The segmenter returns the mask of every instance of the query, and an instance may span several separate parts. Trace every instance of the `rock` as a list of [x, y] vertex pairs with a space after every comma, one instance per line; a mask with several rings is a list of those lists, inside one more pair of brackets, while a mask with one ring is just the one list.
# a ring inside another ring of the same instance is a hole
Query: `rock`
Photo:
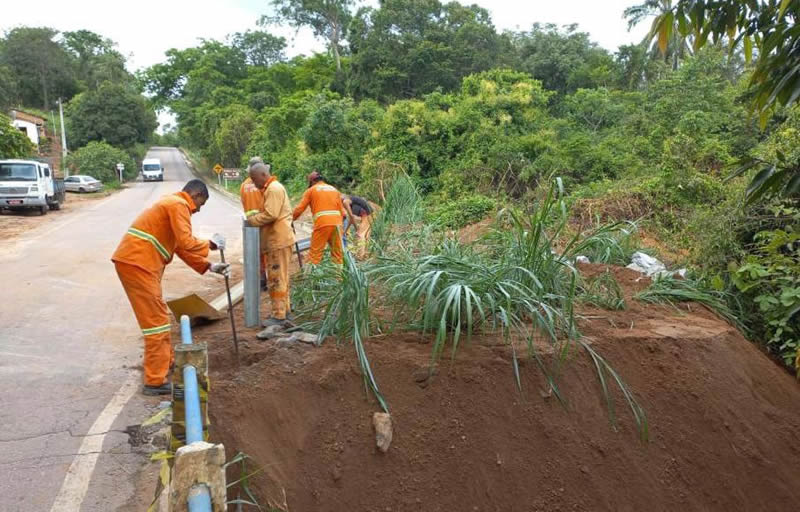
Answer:
[[665, 265], [659, 260], [641, 252], [635, 252], [632, 257], [632, 262], [626, 267], [628, 268], [637, 271], [646, 275], [649, 277], [666, 271]]
[[261, 340], [268, 340], [277, 337], [281, 334], [283, 334], [283, 327], [279, 325], [273, 325], [268, 327], [267, 327], [258, 333], [255, 337]]
[[685, 279], [689, 271], [685, 268], [681, 268], [673, 272], [673, 277], [676, 276], [681, 277], [679, 278]]
[[373, 426], [375, 430], [376, 440], [376, 445], [383, 453], [387, 452], [392, 441], [392, 434], [393, 436], [391, 417], [388, 413], [378, 412], [373, 414]]
[[590, 263], [590, 259], [588, 257], [581, 255], [580, 255], [576, 257], [575, 262], [577, 263], [586, 264]]
[[318, 335], [313, 333], [301, 332], [296, 332], [291, 334], [288, 339], [295, 342], [299, 342], [311, 344], [318, 346]]

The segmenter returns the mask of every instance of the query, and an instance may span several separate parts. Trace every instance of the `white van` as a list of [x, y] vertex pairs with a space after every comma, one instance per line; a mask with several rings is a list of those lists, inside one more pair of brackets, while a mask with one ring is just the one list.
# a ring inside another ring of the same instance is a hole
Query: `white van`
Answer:
[[163, 174], [164, 170], [159, 158], [148, 158], [143, 160], [142, 165], [142, 175], [144, 181], [163, 181]]

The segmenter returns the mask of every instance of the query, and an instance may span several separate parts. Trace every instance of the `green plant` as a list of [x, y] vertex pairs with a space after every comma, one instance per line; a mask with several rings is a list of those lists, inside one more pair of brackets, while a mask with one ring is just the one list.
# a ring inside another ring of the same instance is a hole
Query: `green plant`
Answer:
[[[345, 250], [343, 266], [332, 264], [329, 260], [325, 260], [319, 265], [309, 265], [299, 279], [294, 298], [297, 305], [300, 316], [309, 319], [306, 325], [317, 332], [319, 345], [327, 336], [335, 336], [338, 344], [349, 338], [353, 343], [364, 380], [365, 388], [371, 390], [385, 412], [389, 412], [388, 405], [380, 391], [369, 362], [363, 342], [370, 334], [370, 318], [369, 283], [367, 275], [359, 266], [355, 259], [349, 252]], [[321, 315], [314, 315], [321, 311]]]
[[109, 183], [118, 180], [118, 172], [116, 168], [116, 163], [121, 163], [125, 166], [124, 177], [129, 180], [136, 178], [138, 174], [138, 169], [134, 161], [127, 152], [112, 146], [104, 142], [93, 141], [68, 156], [66, 165], [71, 169], [70, 174], [84, 174], [89, 175], [105, 183]]
[[[794, 366], [800, 371], [800, 299], [800, 236], [797, 224], [791, 224], [782, 229], [760, 232], [756, 237], [757, 249], [746, 258], [742, 265], [731, 265], [731, 276], [736, 287], [757, 306], [760, 318], [756, 330], [762, 334], [770, 351], [778, 355], [788, 367]], [[793, 216], [796, 223], [800, 218], [800, 213], [797, 209], [789, 208], [784, 212]]]
[[[410, 325], [435, 334], [431, 357], [432, 369], [450, 340], [453, 356], [464, 334], [468, 342], [476, 330], [500, 333], [511, 350], [513, 372], [517, 386], [521, 388], [516, 339], [524, 341], [529, 357], [537, 362], [555, 395], [562, 400], [556, 381], [558, 369], [576, 342], [590, 354], [596, 366], [604, 394], [612, 402], [605, 376], [610, 373], [621, 387], [643, 437], [647, 437], [647, 422], [641, 407], [616, 373], [589, 345], [581, 341], [574, 322], [574, 303], [578, 275], [570, 263], [576, 253], [586, 248], [588, 240], [577, 235], [565, 241], [561, 250], [555, 250], [567, 224], [568, 215], [561, 191], [559, 180], [545, 194], [528, 218], [507, 210], [501, 217], [500, 225], [482, 247], [467, 246], [455, 240], [445, 239], [430, 254], [404, 250], [392, 245], [369, 269], [369, 276], [388, 293], [390, 302], [399, 305], [394, 311], [396, 316], [405, 316]], [[558, 356], [554, 368], [547, 366], [534, 340], [543, 335]], [[594, 235], [603, 236], [614, 231], [614, 227], [605, 226], [594, 231]]]
[[740, 330], [747, 331], [736, 312], [729, 305], [730, 296], [727, 292], [715, 289], [701, 280], [691, 278], [687, 279], [676, 278], [668, 274], [655, 278], [649, 287], [635, 295], [635, 299], [648, 303], [667, 303], [673, 305], [678, 302], [696, 302], [704, 305]]
[[489, 212], [495, 208], [496, 204], [494, 199], [484, 196], [475, 194], [453, 201], [444, 202], [435, 208], [426, 215], [426, 221], [436, 225], [441, 228], [454, 229], [458, 229], [481, 220], [485, 218]]
[[608, 269], [605, 272], [589, 280], [583, 287], [580, 299], [585, 303], [609, 310], [624, 310], [626, 306], [624, 295], [620, 286], [613, 274]]
[[252, 459], [246, 453], [239, 452], [234, 458], [224, 464], [223, 468], [226, 470], [229, 466], [239, 465], [239, 478], [233, 482], [227, 483], [226, 488], [230, 489], [238, 484], [240, 490], [244, 492], [248, 499], [244, 499], [240, 497], [229, 501], [225, 504], [229, 505], [233, 504], [239, 506], [244, 505], [255, 506], [260, 512], [262, 508], [254, 496], [250, 487], [250, 478], [261, 472], [263, 468], [258, 468], [252, 471], [248, 471], [247, 466], [247, 461]]
[[422, 220], [424, 212], [421, 195], [410, 177], [404, 173], [400, 173], [392, 181], [382, 208], [377, 214], [372, 226], [371, 243], [377, 250], [382, 250], [392, 235], [392, 227], [401, 227], [416, 223]]
[[624, 266], [630, 263], [633, 253], [639, 251], [638, 226], [632, 222], [624, 222], [614, 225], [614, 229], [601, 229], [583, 243], [583, 255], [589, 258], [592, 263], [600, 263]]

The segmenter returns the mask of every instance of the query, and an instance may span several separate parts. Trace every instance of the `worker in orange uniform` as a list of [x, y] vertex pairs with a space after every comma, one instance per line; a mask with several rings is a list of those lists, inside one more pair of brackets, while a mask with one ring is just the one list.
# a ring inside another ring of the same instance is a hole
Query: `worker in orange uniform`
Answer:
[[313, 218], [313, 228], [309, 253], [309, 262], [316, 265], [321, 261], [326, 244], [330, 246], [332, 260], [339, 265], [343, 263], [342, 237], [344, 233], [342, 227], [344, 218], [346, 214], [339, 191], [334, 187], [326, 183], [318, 171], [313, 171], [308, 177], [309, 186], [293, 213], [293, 219], [297, 219], [310, 205]]
[[271, 304], [271, 315], [262, 326], [267, 327], [273, 325], [286, 325], [287, 316], [290, 306], [289, 273], [289, 264], [295, 239], [292, 228], [292, 214], [290, 200], [284, 187], [270, 172], [270, 165], [262, 163], [256, 163], [250, 167], [249, 174], [254, 186], [262, 192], [263, 202], [258, 212], [247, 217], [248, 225], [261, 228], [261, 251], [266, 254], [266, 262], [268, 287]]
[[224, 249], [225, 241], [223, 235], [216, 234], [209, 240], [196, 239], [192, 234], [191, 215], [199, 211], [209, 197], [208, 189], [202, 181], [196, 179], [188, 182], [182, 191], [162, 198], [141, 213], [134, 221], [123, 237], [112, 257], [117, 273], [130, 302], [144, 337], [144, 383], [143, 394], [148, 395], [171, 394], [171, 384], [167, 378], [169, 368], [174, 358], [171, 341], [169, 312], [162, 296], [161, 281], [166, 265], [171, 262], [175, 254], [200, 274], [210, 271], [227, 276], [230, 270], [228, 264], [208, 262], [207, 257], [209, 250]]
[[[243, 182], [240, 188], [240, 198], [244, 212], [245, 218], [249, 217], [263, 211], [263, 207], [264, 199], [262, 190], [255, 186], [249, 175]], [[260, 280], [262, 289], [266, 289], [266, 255], [262, 250], [260, 262]], [[248, 166], [248, 173], [252, 166], [259, 163], [263, 164], [263, 160], [259, 157], [254, 157], [250, 159]], [[264, 234], [262, 231], [261, 237], [263, 240]]]

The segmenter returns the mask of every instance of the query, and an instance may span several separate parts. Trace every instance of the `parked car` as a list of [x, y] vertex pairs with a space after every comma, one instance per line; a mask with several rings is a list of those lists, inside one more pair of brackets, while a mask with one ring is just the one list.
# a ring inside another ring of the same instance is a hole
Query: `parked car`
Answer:
[[64, 180], [57, 178], [47, 163], [31, 160], [0, 160], [0, 208], [15, 210], [30, 208], [38, 209], [43, 216], [49, 209], [58, 210], [65, 199], [65, 187]]
[[75, 175], [67, 177], [64, 181], [67, 191], [76, 192], [95, 192], [103, 189], [103, 184], [98, 180], [90, 176], [84, 175]]

